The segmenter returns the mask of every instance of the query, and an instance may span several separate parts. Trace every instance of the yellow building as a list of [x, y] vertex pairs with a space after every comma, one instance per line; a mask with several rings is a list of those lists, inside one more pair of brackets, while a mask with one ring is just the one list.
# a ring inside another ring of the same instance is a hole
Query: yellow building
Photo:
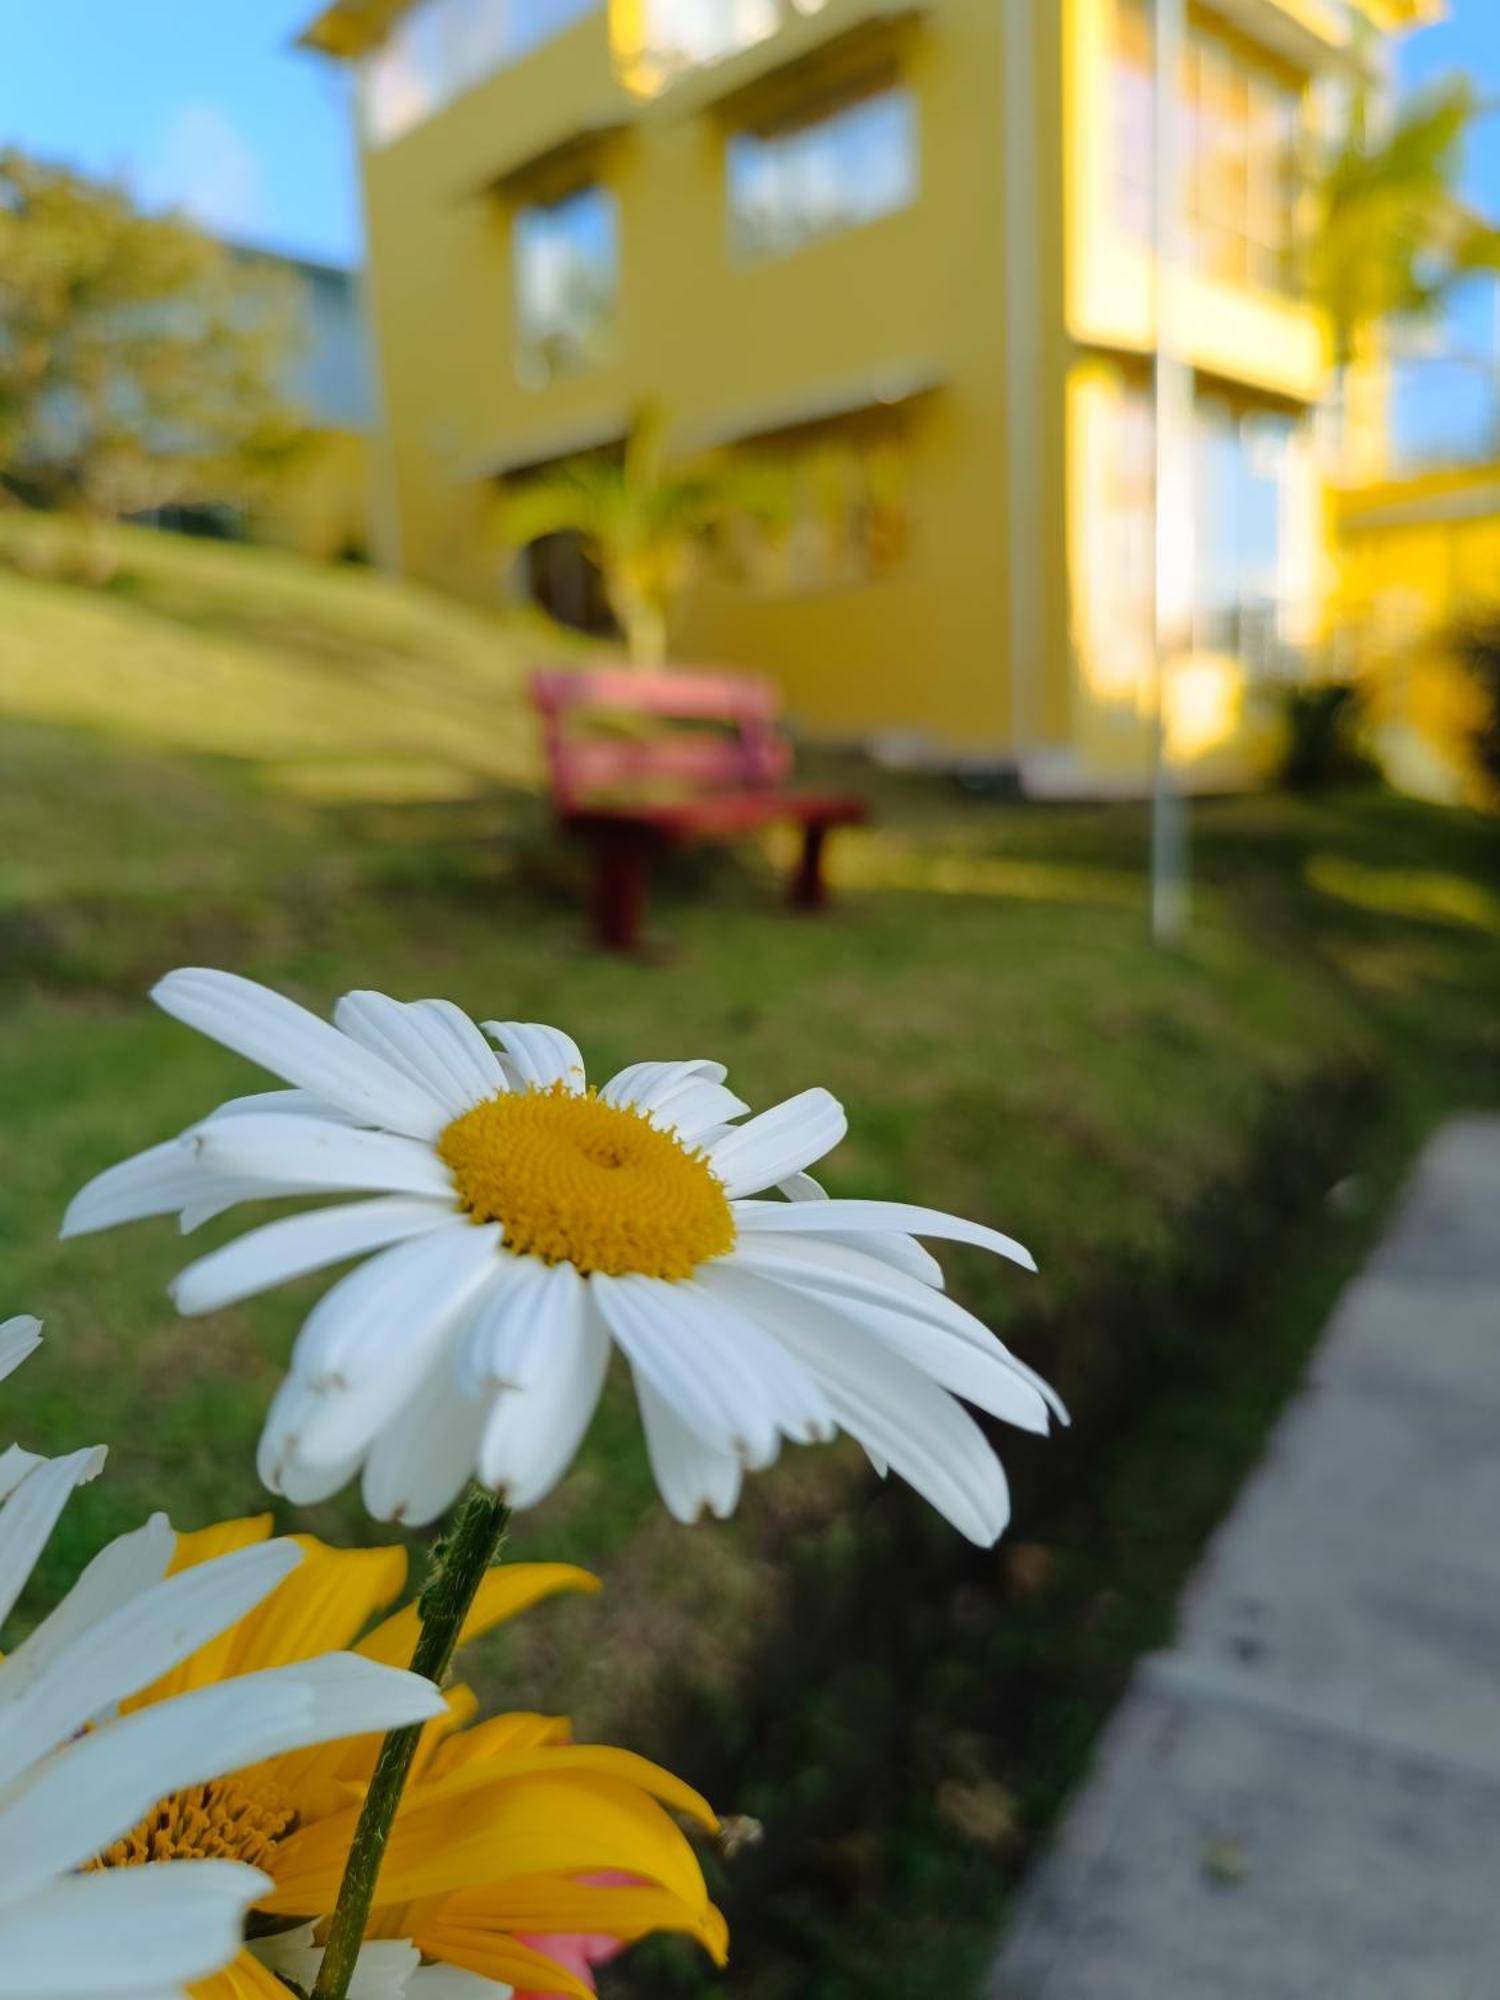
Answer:
[[[1150, 741], [1153, 505], [1152, 45], [1146, 0], [334, 0], [303, 38], [356, 73], [385, 449], [384, 557], [415, 576], [478, 595], [500, 590], [502, 565], [487, 532], [496, 487], [576, 451], [617, 449], [634, 408], [660, 401], [681, 452], [750, 451], [780, 460], [796, 502], [776, 533], [746, 531], [694, 590], [674, 635], [677, 656], [769, 671], [808, 732], [922, 758], [1012, 769], [1035, 791], [1131, 789], [1145, 772]], [[1414, 0], [1193, 0], [1182, 67], [1186, 259], [1175, 289], [1180, 342], [1195, 371], [1194, 493], [1181, 534], [1193, 653], [1172, 670], [1173, 746], [1202, 784], [1245, 777], [1255, 680], [1291, 671], [1320, 624], [1325, 532], [1311, 416], [1326, 384], [1325, 332], [1295, 286], [1296, 144], [1382, 33], [1414, 16]], [[598, 607], [576, 565], [548, 550], [525, 573], [548, 606], [585, 623]]]
[[1434, 468], [1349, 489], [1336, 496], [1340, 572], [1336, 616], [1344, 667], [1368, 690], [1381, 765], [1400, 788], [1446, 802], [1494, 803], [1492, 791], [1475, 765], [1470, 739], [1482, 716], [1478, 690], [1457, 656], [1457, 641], [1466, 626], [1500, 626], [1500, 464], [1472, 463]]

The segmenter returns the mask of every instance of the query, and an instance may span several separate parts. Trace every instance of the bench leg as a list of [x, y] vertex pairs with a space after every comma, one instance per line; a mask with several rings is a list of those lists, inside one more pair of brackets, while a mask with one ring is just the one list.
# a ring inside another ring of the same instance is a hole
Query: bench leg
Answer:
[[794, 908], [806, 911], [819, 911], [826, 908], [829, 900], [823, 865], [823, 856], [828, 828], [826, 824], [810, 822], [804, 826], [801, 855], [789, 884], [789, 901]]
[[649, 853], [647, 841], [627, 830], [613, 830], [593, 836], [592, 930], [595, 943], [604, 950], [631, 954], [639, 947], [648, 883]]

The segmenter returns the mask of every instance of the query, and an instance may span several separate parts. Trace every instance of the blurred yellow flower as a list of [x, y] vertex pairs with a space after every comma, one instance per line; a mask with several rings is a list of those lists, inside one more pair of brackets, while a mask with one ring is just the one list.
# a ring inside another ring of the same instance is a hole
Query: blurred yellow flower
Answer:
[[[461, 1685], [448, 1692], [446, 1713], [426, 1726], [381, 1871], [369, 1937], [404, 1941], [424, 1958], [512, 1987], [587, 1997], [590, 1987], [522, 1939], [524, 1934], [604, 1933], [628, 1943], [658, 1929], [686, 1933], [723, 1963], [727, 1934], [675, 1812], [713, 1831], [716, 1818], [699, 1794], [650, 1762], [619, 1749], [573, 1743], [567, 1720], [513, 1713], [475, 1724], [476, 1698]], [[163, 1801], [100, 1859], [106, 1868], [188, 1856], [253, 1862], [272, 1882], [250, 1918], [250, 1941], [231, 1967], [191, 1989], [198, 2000], [285, 2000], [286, 1989], [257, 1954], [257, 1935], [268, 1958], [289, 1926], [326, 1919], [334, 1907], [360, 1807], [380, 1749], [380, 1736], [367, 1736], [285, 1755]], [[262, 1604], [127, 1704], [132, 1710], [265, 1668], [303, 1661], [345, 1648], [386, 1665], [409, 1665], [419, 1632], [414, 1605], [365, 1630], [406, 1585], [407, 1557], [399, 1547], [345, 1551], [298, 1536], [305, 1560]], [[558, 1592], [595, 1590], [596, 1580], [568, 1564], [515, 1564], [488, 1573], [462, 1632], [467, 1640]], [[269, 1536], [270, 1517], [255, 1517], [180, 1536], [174, 1569], [187, 1568]]]

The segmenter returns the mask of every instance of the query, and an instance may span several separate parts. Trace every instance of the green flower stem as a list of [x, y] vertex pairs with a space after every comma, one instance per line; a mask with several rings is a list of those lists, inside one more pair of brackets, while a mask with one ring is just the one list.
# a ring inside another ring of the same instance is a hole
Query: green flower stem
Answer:
[[[385, 1738], [354, 1835], [312, 2000], [346, 2000], [366, 1930], [382, 1861], [423, 1727], [420, 1723], [392, 1731]], [[411, 1669], [441, 1686], [448, 1673], [465, 1620], [487, 1571], [499, 1557], [510, 1519], [510, 1509], [491, 1494], [472, 1491], [448, 1535], [436, 1545], [434, 1574], [419, 1598], [420, 1634]]]

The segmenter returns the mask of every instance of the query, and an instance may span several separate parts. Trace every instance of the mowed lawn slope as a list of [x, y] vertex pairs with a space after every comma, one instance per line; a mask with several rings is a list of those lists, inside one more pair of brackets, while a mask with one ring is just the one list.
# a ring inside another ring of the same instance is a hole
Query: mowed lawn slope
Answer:
[[117, 567], [107, 584], [91, 591], [47, 578], [66, 563], [66, 529], [45, 516], [0, 515], [0, 547], [26, 574], [0, 567], [0, 712], [97, 729], [144, 747], [220, 755], [256, 763], [279, 785], [318, 797], [453, 797], [486, 785], [534, 782], [535, 760], [519, 694], [538, 634], [362, 568], [314, 566], [275, 551], [121, 527], [105, 536]]
[[[1368, 793], [1319, 804], [1260, 798], [1195, 808], [1195, 922], [1183, 953], [1156, 953], [1144, 936], [1144, 817], [1132, 808], [1045, 810], [965, 798], [939, 784], [874, 780], [879, 823], [835, 848], [840, 905], [822, 922], [787, 916], [760, 850], [695, 860], [660, 886], [657, 953], [626, 964], [584, 949], [571, 872], [524, 792], [535, 751], [520, 688], [525, 648], [503, 625], [364, 574], [315, 572], [263, 553], [135, 538], [124, 583], [100, 593], [0, 574], [0, 1307], [44, 1314], [49, 1345], [4, 1387], [4, 1433], [44, 1451], [104, 1438], [112, 1463], [69, 1512], [43, 1566], [48, 1591], [107, 1535], [164, 1506], [183, 1527], [265, 1505], [252, 1469], [255, 1438], [295, 1329], [327, 1279], [312, 1280], [198, 1322], [175, 1318], [163, 1288], [180, 1264], [245, 1224], [226, 1219], [185, 1243], [166, 1221], [60, 1245], [55, 1230], [69, 1195], [88, 1175], [263, 1081], [252, 1068], [155, 1013], [145, 995], [172, 964], [218, 964], [269, 981], [321, 1010], [353, 985], [451, 997], [476, 1015], [554, 1020], [577, 1036], [597, 1077], [637, 1057], [716, 1055], [756, 1107], [821, 1082], [846, 1102], [851, 1134], [826, 1168], [834, 1192], [917, 1199], [984, 1219], [1029, 1242], [1042, 1269], [1036, 1280], [974, 1253], [943, 1251], [954, 1291], [1016, 1337], [1083, 1407], [1114, 1360], [1091, 1303], [1113, 1285], [1149, 1299], [1234, 1223], [1237, 1180], [1278, 1105], [1354, 1070], [1386, 1081], [1408, 1104], [1411, 1124], [1496, 1093], [1500, 848], [1496, 824]], [[775, 1609], [788, 1540], [858, 1511], [874, 1477], [851, 1450], [789, 1451], [732, 1524], [689, 1531], [668, 1523], [650, 1491], [626, 1382], [616, 1381], [578, 1467], [555, 1499], [516, 1526], [516, 1556], [570, 1556], [604, 1571], [606, 1600], [538, 1611], [493, 1658], [506, 1694], [634, 1737], [665, 1665], [705, 1687], [728, 1686]], [[1003, 1441], [1023, 1475], [1042, 1461], [1081, 1492], [1102, 1474], [1091, 1451], [1068, 1438]], [[451, 786], [285, 786], [287, 770], [402, 767], [458, 774]], [[380, 1536], [348, 1496], [313, 1515], [318, 1531], [362, 1540]], [[1172, 1389], [1170, 1353], [1131, 1390], [1145, 1402]], [[187, 713], [197, 674], [217, 692], [199, 719]], [[1220, 1329], [1210, 1315], [1192, 1337], [1210, 1351]]]

